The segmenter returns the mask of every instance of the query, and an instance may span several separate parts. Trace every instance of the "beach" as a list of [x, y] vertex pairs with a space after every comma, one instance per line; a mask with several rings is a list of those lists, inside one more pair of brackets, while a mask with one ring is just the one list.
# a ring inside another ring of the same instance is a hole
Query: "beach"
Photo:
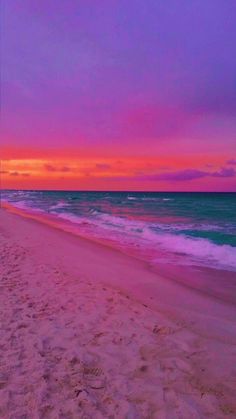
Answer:
[[[231, 288], [224, 299], [205, 291], [203, 287], [186, 286], [186, 281], [173, 280], [153, 270], [144, 262], [103, 244], [80, 237], [53, 224], [50, 219], [40, 215], [33, 217], [23, 211], [14, 211], [5, 208], [0, 210], [0, 269], [1, 285], [0, 321], [1, 325], [0, 418], [139, 418], [182, 419], [211, 417], [215, 419], [236, 417], [236, 404], [234, 398], [236, 376], [235, 363], [235, 350], [236, 340], [235, 319], [236, 309], [232, 299], [226, 297], [236, 290]], [[198, 282], [195, 276], [193, 283]]]

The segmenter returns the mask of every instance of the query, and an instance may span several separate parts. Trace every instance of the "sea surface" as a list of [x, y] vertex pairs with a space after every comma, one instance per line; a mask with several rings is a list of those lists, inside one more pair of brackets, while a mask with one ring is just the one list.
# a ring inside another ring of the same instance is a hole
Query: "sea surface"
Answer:
[[153, 264], [166, 263], [184, 265], [204, 266], [227, 270], [236, 271], [236, 193], [177, 193], [105, 192], [37, 191], [14, 191], [4, 190], [1, 194], [1, 199], [16, 207], [42, 214], [49, 214], [67, 225], [71, 225], [76, 232], [82, 236], [106, 242], [119, 249], [139, 257]]

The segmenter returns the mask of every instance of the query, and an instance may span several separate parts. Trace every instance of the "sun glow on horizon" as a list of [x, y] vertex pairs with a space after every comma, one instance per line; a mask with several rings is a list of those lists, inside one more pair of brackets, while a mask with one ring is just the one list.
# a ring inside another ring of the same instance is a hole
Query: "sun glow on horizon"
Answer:
[[183, 190], [199, 190], [199, 186], [204, 190], [214, 190], [214, 186], [215, 178], [218, 177], [218, 185], [221, 189], [225, 184], [231, 178], [233, 184], [235, 172], [234, 166], [225, 166], [226, 163], [222, 156], [215, 156], [210, 164], [200, 156], [195, 154], [191, 159], [191, 167], [188, 166], [189, 158], [183, 156], [175, 159], [167, 156], [143, 158], [139, 157], [127, 158], [90, 158], [86, 157], [76, 158], [49, 157], [45, 158], [42, 157], [13, 159], [6, 159], [2, 160], [1, 172], [2, 188], [9, 189], [97, 189], [105, 190], [108, 188], [115, 190], [171, 190], [180, 190], [180, 183]]

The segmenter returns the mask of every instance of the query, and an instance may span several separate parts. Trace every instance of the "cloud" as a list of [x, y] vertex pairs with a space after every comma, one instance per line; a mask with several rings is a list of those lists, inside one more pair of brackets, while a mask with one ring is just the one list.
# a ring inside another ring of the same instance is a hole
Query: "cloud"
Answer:
[[236, 159], [231, 159], [226, 162], [226, 163], [230, 165], [236, 165]]
[[104, 163], [98, 163], [97, 165], [96, 163], [96, 168], [100, 170], [106, 170], [111, 168], [111, 165]]
[[67, 166], [60, 167], [58, 168], [50, 164], [45, 164], [44, 167], [47, 171], [52, 172], [69, 172], [72, 170]]
[[57, 169], [53, 166], [49, 164], [45, 164], [44, 167], [47, 171], [51, 172], [55, 172], [56, 170]]
[[64, 172], [70, 172], [71, 170], [68, 166], [64, 166], [60, 169], [59, 170], [59, 171]]
[[232, 177], [236, 175], [236, 172], [234, 168], [226, 168], [224, 167], [219, 170], [220, 171], [214, 172], [212, 173], [211, 176], [216, 177]]
[[195, 169], [188, 169], [184, 170], [181, 170], [173, 172], [162, 173], [158, 174], [150, 175], [143, 177], [143, 180], [163, 181], [186, 181], [190, 180], [197, 179], [207, 176], [208, 174], [207, 172]]
[[235, 177], [236, 173], [235, 169], [231, 168], [222, 167], [219, 171], [213, 172], [204, 171], [196, 169], [189, 169], [181, 170], [173, 172], [162, 173], [151, 175], [149, 175], [143, 176], [139, 178], [140, 180], [151, 181], [189, 181], [206, 177], [220, 177], [218, 178]]
[[0, 174], [6, 174], [10, 172], [3, 170], [2, 170], [1, 169]]
[[7, 172], [5, 173], [10, 173], [10, 176], [20, 176], [29, 177], [30, 175], [30, 173], [25, 173], [27, 172], [23, 173], [17, 171], [13, 171], [15, 172]]

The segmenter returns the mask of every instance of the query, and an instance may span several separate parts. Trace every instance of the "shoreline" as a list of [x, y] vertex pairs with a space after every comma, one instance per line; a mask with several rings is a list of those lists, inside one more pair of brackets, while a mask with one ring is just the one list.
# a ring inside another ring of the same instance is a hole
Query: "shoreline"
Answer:
[[[63, 231], [38, 221], [1, 209], [0, 214], [1, 256], [1, 313], [3, 326], [1, 330], [3, 369], [0, 378], [0, 387], [3, 403], [0, 407], [1, 417], [6, 418], [11, 408], [13, 416], [25, 411], [20, 402], [27, 400], [28, 411], [34, 414], [43, 405], [45, 418], [55, 416], [55, 409], [65, 409], [74, 417], [80, 417], [82, 411], [90, 417], [106, 417], [115, 412], [115, 417], [144, 418], [148, 417], [195, 418], [208, 416], [213, 418], [234, 417], [236, 410], [233, 393], [236, 336], [234, 323], [236, 311], [234, 306], [162, 277], [149, 269], [145, 263], [109, 247]], [[29, 389], [18, 395], [14, 378], [11, 374], [15, 374], [23, 389], [28, 379], [37, 395], [36, 400]], [[17, 392], [13, 402], [8, 398]], [[35, 369], [33, 383], [30, 375]]]
[[[86, 242], [93, 243], [103, 247], [108, 248], [125, 256], [142, 263], [148, 271], [152, 272], [167, 281], [175, 282], [181, 286], [194, 291], [210, 298], [216, 299], [220, 302], [236, 306], [236, 272], [217, 268], [213, 268], [191, 265], [182, 265], [163, 263], [156, 266], [149, 261], [143, 259], [136, 254], [128, 252], [121, 248], [115, 246], [107, 240], [81, 235], [78, 228], [72, 222], [60, 219], [53, 215], [26, 209], [22, 209], [14, 206], [8, 203], [4, 202], [2, 208], [12, 213], [34, 221], [38, 223], [43, 224], [55, 229], [72, 235]], [[222, 280], [222, 275], [225, 279], [223, 284]], [[218, 287], [214, 286], [218, 280]]]

